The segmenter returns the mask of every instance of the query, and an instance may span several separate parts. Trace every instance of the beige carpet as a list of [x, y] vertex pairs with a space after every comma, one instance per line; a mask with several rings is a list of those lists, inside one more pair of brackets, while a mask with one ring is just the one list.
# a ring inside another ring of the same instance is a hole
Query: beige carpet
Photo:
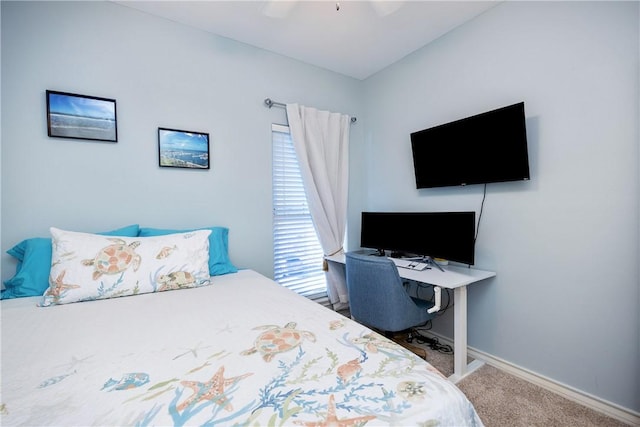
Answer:
[[480, 417], [487, 427], [498, 426], [521, 427], [538, 426], [578, 426], [582, 427], [625, 426], [625, 424], [535, 385], [506, 373], [492, 366], [485, 365], [458, 383], [458, 387], [464, 392], [475, 407]]
[[[457, 384], [473, 404], [486, 427], [611, 427], [626, 426], [626, 424], [602, 414], [528, 382], [513, 376], [492, 366], [484, 365]], [[427, 348], [427, 360], [447, 377], [453, 373], [453, 354], [446, 355]]]

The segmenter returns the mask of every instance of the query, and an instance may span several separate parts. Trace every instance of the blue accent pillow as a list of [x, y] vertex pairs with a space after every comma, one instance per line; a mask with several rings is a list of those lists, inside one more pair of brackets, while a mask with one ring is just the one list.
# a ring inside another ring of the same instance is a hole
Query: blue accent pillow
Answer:
[[209, 239], [209, 271], [211, 276], [222, 275], [230, 273], [234, 273], [239, 270], [232, 264], [228, 255], [228, 235], [229, 229], [224, 227], [207, 227], [195, 229], [182, 230], [147, 228], [144, 227], [140, 229], [139, 237], [157, 236], [169, 234], [182, 233], [200, 230], [212, 230]]
[[[49, 286], [49, 275], [51, 267], [52, 249], [52, 238], [31, 238], [22, 241], [6, 252], [17, 259], [16, 274], [10, 279], [4, 281], [5, 289], [1, 294], [0, 299], [6, 299], [33, 296], [42, 296]], [[135, 224], [114, 230], [97, 234], [112, 236], [137, 237], [140, 229], [139, 225]]]

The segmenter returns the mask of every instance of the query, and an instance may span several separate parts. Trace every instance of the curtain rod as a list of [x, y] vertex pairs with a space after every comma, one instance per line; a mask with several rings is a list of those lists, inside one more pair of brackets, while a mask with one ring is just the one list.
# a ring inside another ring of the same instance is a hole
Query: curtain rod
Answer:
[[[274, 106], [284, 108], [286, 108], [286, 104], [274, 101], [269, 98], [265, 98], [264, 103], [268, 108], [272, 108]], [[351, 124], [352, 123], [356, 123], [357, 119], [356, 117], [350, 117]]]

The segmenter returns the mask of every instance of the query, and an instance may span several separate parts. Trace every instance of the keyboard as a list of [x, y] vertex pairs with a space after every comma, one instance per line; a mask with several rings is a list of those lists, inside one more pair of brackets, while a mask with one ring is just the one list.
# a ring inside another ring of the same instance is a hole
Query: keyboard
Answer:
[[404, 268], [419, 271], [429, 268], [428, 264], [423, 262], [419, 262], [414, 260], [395, 258], [388, 258], [393, 261], [396, 266], [400, 268]]

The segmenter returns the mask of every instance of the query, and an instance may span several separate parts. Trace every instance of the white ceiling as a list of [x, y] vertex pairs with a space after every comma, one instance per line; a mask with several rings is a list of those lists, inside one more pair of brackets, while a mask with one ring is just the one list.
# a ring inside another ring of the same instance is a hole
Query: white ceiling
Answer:
[[303, 0], [293, 1], [281, 0], [227, 1], [212, 0], [208, 1], [115, 1], [120, 4], [274, 52], [339, 73], [359, 79], [364, 79], [498, 4], [497, 0], [483, 1], [419, 1], [343, 0], [338, 2], [331, 0]]

